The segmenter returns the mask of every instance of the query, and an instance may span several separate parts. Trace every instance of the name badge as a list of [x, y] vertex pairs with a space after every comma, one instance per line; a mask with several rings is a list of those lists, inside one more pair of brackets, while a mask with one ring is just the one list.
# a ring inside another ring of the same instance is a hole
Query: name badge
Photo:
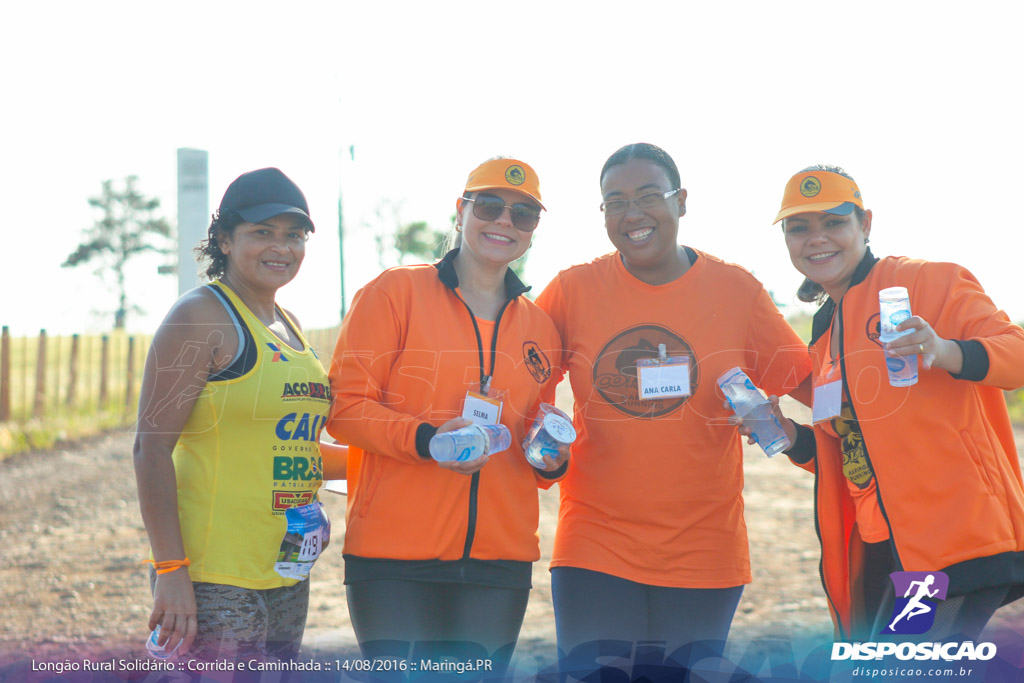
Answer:
[[502, 409], [502, 402], [498, 399], [487, 397], [475, 392], [467, 392], [463, 408], [462, 417], [478, 425], [495, 425], [499, 423]]
[[690, 360], [688, 356], [666, 357], [655, 359], [642, 359], [637, 362], [639, 399], [644, 400], [689, 396], [691, 392], [690, 381]]
[[812, 421], [815, 424], [840, 416], [842, 399], [842, 379], [837, 379], [830, 382], [815, 385], [813, 396]]

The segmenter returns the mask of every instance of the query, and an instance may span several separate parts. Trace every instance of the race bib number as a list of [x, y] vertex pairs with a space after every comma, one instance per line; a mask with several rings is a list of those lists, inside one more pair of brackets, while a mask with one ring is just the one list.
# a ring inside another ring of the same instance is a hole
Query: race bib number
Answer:
[[313, 565], [330, 539], [330, 522], [319, 501], [305, 505], [286, 509], [287, 529], [280, 548], [275, 566], [277, 573], [283, 577], [306, 580]]
[[652, 359], [642, 359], [637, 362], [639, 399], [644, 400], [689, 396], [691, 392], [689, 357], [669, 357], [664, 360]]

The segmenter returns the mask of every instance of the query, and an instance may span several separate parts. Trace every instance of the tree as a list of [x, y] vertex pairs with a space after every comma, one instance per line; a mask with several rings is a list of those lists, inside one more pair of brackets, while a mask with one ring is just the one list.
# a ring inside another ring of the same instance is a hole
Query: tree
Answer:
[[[119, 295], [119, 303], [115, 313], [115, 329], [124, 329], [128, 310], [126, 276], [125, 269], [128, 262], [137, 255], [146, 252], [165, 254], [175, 251], [168, 243], [172, 231], [169, 221], [156, 215], [159, 199], [144, 197], [136, 188], [137, 176], [126, 176], [122, 187], [117, 187], [113, 180], [102, 181], [102, 196], [87, 199], [91, 206], [102, 211], [102, 216], [90, 228], [84, 229], [82, 242], [65, 260], [62, 267], [73, 267], [92, 262], [98, 262], [95, 272], [101, 279], [113, 274]], [[154, 244], [154, 237], [163, 238], [163, 244]], [[134, 312], [142, 309], [132, 306]]]
[[374, 219], [364, 224], [372, 229], [378, 258], [378, 264], [381, 270], [397, 265], [430, 262], [443, 255], [443, 246], [446, 236], [444, 232], [430, 227], [426, 221], [403, 223], [401, 215], [403, 203], [385, 199], [379, 202], [374, 212]]
[[443, 255], [443, 245], [447, 236], [441, 231], [433, 229], [424, 221], [417, 221], [402, 226], [395, 235], [395, 249], [400, 253], [400, 262], [405, 263], [406, 256], [411, 256], [417, 262], [430, 262]]

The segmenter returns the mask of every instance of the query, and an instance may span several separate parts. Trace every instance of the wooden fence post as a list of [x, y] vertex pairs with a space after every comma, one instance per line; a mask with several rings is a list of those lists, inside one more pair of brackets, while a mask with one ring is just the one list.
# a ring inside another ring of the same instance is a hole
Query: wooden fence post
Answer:
[[76, 392], [79, 373], [79, 334], [73, 334], [70, 354], [69, 371], [69, 378], [66, 399], [66, 406], [73, 407], [76, 401]]
[[36, 380], [33, 411], [33, 418], [42, 418], [45, 408], [46, 342], [46, 330], [42, 329], [39, 336], [36, 370]]
[[125, 410], [130, 411], [133, 403], [134, 389], [135, 347], [135, 336], [128, 336], [128, 343], [126, 378]]
[[100, 375], [99, 398], [99, 411], [105, 408], [108, 398], [108, 381], [109, 359], [109, 336], [104, 334], [101, 338], [101, 352]]
[[11, 391], [10, 364], [10, 349], [11, 343], [9, 331], [9, 326], [2, 326], [2, 339], [0, 339], [0, 423], [11, 420], [11, 410], [10, 397]]

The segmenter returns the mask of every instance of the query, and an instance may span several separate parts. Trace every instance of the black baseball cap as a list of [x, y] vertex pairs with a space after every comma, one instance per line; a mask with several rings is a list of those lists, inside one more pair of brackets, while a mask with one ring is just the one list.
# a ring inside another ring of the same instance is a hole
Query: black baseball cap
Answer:
[[299, 214], [307, 220], [311, 231], [316, 231], [309, 214], [307, 201], [298, 186], [279, 169], [270, 167], [256, 170], [242, 174], [229, 185], [220, 203], [219, 216], [225, 216], [237, 213], [246, 221], [256, 223], [281, 214], [290, 213]]

